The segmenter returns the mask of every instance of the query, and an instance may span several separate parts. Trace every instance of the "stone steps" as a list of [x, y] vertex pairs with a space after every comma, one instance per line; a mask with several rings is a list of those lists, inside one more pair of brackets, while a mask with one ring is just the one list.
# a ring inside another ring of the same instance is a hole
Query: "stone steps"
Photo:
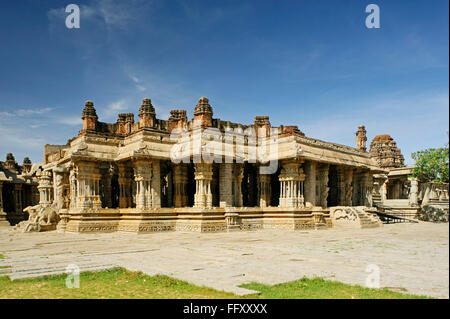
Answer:
[[331, 212], [332, 218], [333, 226], [337, 227], [366, 228], [374, 228], [382, 226], [382, 222], [377, 216], [366, 211], [367, 207], [334, 207]]
[[84, 260], [69, 258], [55, 258], [55, 260], [44, 260], [41, 258], [19, 258], [15, 259], [8, 259], [0, 261], [0, 276], [9, 276], [12, 280], [41, 277], [51, 275], [66, 274], [66, 270], [68, 265], [74, 264], [79, 267], [80, 272], [91, 271], [98, 271], [110, 269], [115, 267], [115, 265], [101, 260], [95, 260], [88, 258]]

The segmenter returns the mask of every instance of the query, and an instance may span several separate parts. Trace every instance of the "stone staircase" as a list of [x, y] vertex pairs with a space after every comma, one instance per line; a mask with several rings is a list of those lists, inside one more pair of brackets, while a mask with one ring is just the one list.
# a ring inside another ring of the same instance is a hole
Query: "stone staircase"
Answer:
[[93, 271], [100, 271], [110, 269], [115, 267], [115, 265], [101, 259], [88, 256], [84, 257], [76, 256], [76, 262], [74, 263], [75, 258], [71, 258], [67, 256], [60, 257], [56, 256], [51, 256], [47, 258], [37, 257], [9, 258], [3, 259], [0, 260], [0, 276], [9, 276], [11, 280], [31, 278], [53, 275], [66, 274], [66, 270], [68, 266], [74, 264], [79, 268], [80, 272]]
[[353, 207], [339, 206], [330, 208], [330, 214], [332, 221], [333, 227], [344, 228], [374, 228], [382, 226], [382, 222], [376, 214], [374, 209], [371, 209], [363, 206], [359, 207]]

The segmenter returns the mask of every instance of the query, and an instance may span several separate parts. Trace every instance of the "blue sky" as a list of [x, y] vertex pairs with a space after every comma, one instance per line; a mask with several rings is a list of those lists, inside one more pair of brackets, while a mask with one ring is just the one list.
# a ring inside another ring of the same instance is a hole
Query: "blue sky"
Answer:
[[[3, 161], [7, 152], [13, 152], [20, 164], [26, 155], [34, 162], [42, 161], [44, 144], [64, 144], [81, 129], [81, 113], [85, 99], [93, 100], [101, 122], [115, 122], [118, 113], [134, 112], [136, 118], [142, 98], [152, 98], [159, 118], [167, 119], [170, 109], [187, 109], [190, 119], [199, 96], [208, 96], [214, 109], [214, 117], [250, 125], [255, 115], [269, 115], [272, 125], [297, 125], [308, 136], [338, 143], [354, 146], [357, 126], [364, 123], [368, 132], [369, 142], [377, 134], [390, 134], [397, 142], [408, 164], [413, 164], [409, 154], [420, 149], [443, 146], [448, 140], [449, 120], [449, 15], [448, 0], [419, 1], [331, 0], [264, 1], [248, 0], [196, 1], [142, 0], [45, 1], [45, 0], [0, 1], [0, 156]], [[81, 29], [66, 29], [64, 7], [72, 2], [81, 7]], [[366, 29], [364, 22], [366, 17], [365, 8], [370, 2], [379, 5], [381, 12], [381, 29]]]

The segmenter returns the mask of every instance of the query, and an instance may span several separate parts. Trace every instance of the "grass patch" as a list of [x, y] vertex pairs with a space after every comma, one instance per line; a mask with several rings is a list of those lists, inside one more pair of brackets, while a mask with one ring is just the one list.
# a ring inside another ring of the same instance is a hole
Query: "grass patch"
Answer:
[[276, 299], [424, 299], [428, 297], [407, 294], [391, 291], [387, 289], [372, 289], [355, 285], [350, 285], [334, 281], [325, 280], [321, 278], [307, 279], [309, 278], [301, 278], [303, 279], [271, 286], [258, 283], [253, 283], [241, 285], [244, 288], [260, 291], [263, 298]]
[[7, 277], [0, 277], [0, 298], [31, 299], [73, 298], [78, 299], [88, 298], [90, 299], [123, 298], [131, 299], [136, 298], [160, 299], [219, 298], [223, 299], [236, 298], [269, 298], [274, 299], [329, 298], [425, 298], [420, 296], [407, 295], [387, 290], [370, 289], [357, 286], [353, 286], [321, 279], [303, 279], [296, 281], [272, 286], [256, 283], [242, 285], [242, 287], [259, 291], [262, 293], [242, 297], [234, 294], [194, 285], [183, 281], [160, 275], [154, 276], [149, 276], [139, 272], [132, 272], [122, 268], [118, 268], [99, 272], [85, 272], [80, 274], [80, 289], [66, 289], [66, 274], [61, 275], [12, 281]]
[[2, 259], [6, 259], [6, 256], [0, 253], [0, 261]]

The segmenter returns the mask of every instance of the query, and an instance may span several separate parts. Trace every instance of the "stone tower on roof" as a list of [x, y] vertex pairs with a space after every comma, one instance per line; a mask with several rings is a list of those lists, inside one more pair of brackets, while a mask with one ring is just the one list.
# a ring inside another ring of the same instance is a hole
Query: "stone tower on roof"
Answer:
[[98, 121], [98, 115], [97, 117], [96, 111], [94, 107], [94, 103], [89, 100], [85, 102], [85, 106], [82, 112], [83, 128], [83, 130], [95, 130], [97, 119]]
[[194, 114], [194, 120], [195, 126], [207, 127], [211, 127], [212, 125], [212, 117], [213, 113], [212, 108], [207, 97], [201, 97], [198, 102], [197, 106], [195, 107]]
[[369, 153], [372, 158], [377, 161], [377, 162], [381, 168], [388, 169], [396, 168], [405, 166], [404, 162], [404, 158], [400, 150], [397, 146], [393, 138], [390, 135], [384, 134], [375, 136], [371, 143]]
[[366, 147], [367, 135], [366, 137], [367, 132], [364, 125], [360, 125], [358, 128], [358, 130], [356, 133], [356, 148], [361, 151], [366, 152]]
[[147, 98], [145, 98], [142, 102], [142, 104], [139, 110], [139, 127], [153, 127], [155, 126], [156, 118], [156, 114], [155, 109], [152, 104], [151, 99]]

